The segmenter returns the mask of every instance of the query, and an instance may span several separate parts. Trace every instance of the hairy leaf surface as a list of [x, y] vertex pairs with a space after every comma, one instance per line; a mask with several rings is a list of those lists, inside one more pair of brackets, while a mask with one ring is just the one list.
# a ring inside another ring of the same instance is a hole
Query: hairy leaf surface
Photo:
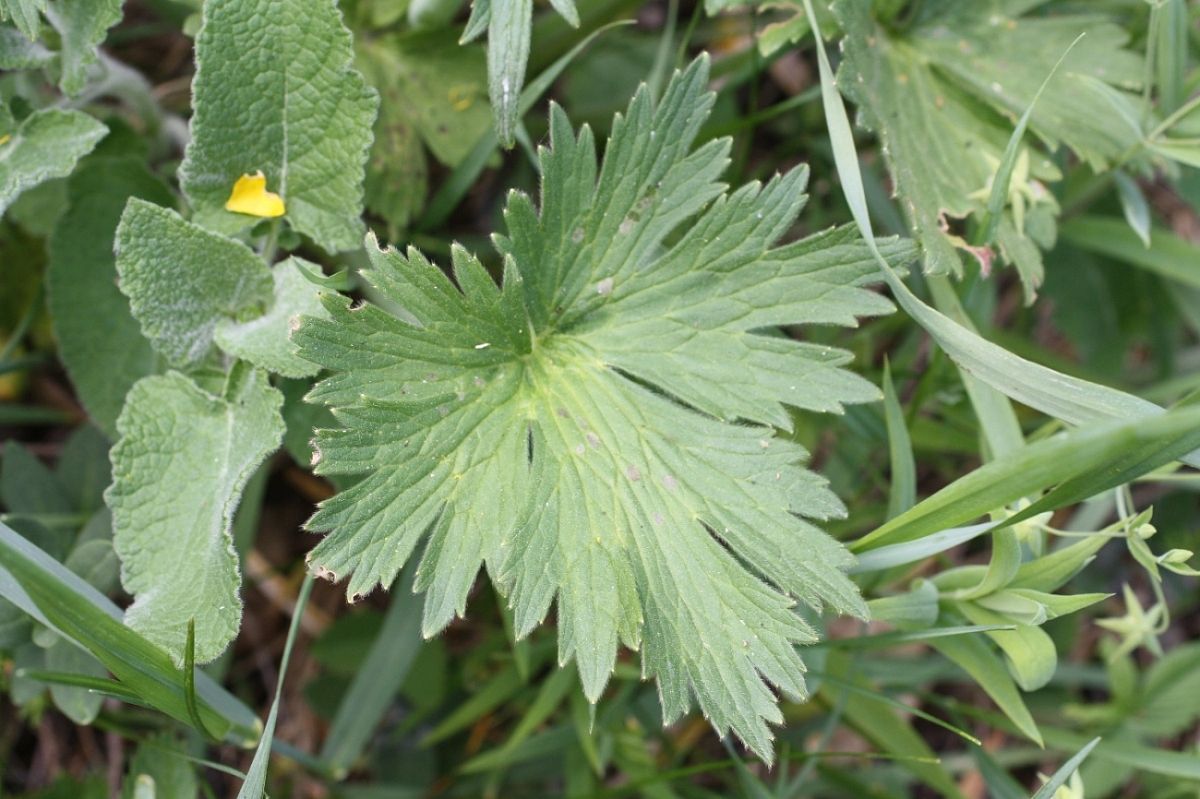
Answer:
[[[791, 426], [786, 406], [832, 411], [879, 396], [873, 386], [843, 370], [850, 354], [778, 335], [778, 325], [803, 323], [855, 324], [857, 317], [888, 312], [889, 302], [860, 286], [875, 274], [870, 254], [847, 230], [832, 230], [777, 248], [804, 203], [805, 167], [729, 194], [717, 178], [726, 166], [727, 139], [691, 148], [712, 104], [704, 59], [674, 78], [656, 109], [644, 87], [616, 123], [601, 165], [589, 129], [575, 133], [560, 108], [551, 110], [551, 147], [540, 152], [543, 181], [540, 210], [522, 193], [509, 195], [506, 235], [494, 239], [505, 263], [500, 286], [465, 249], [453, 249], [453, 281], [412, 248], [405, 254], [368, 243], [372, 281], [382, 297], [408, 312], [403, 320], [376, 306], [327, 294], [330, 320], [306, 320], [294, 336], [304, 357], [333, 371], [309, 396], [331, 406], [343, 429], [318, 432], [318, 472], [368, 475], [323, 505], [308, 526], [330, 533], [310, 556], [314, 569], [347, 582], [352, 595], [390, 584], [419, 541], [428, 536], [415, 587], [426, 593], [423, 629], [430, 636], [462, 612], [481, 562], [512, 604], [518, 634], [533, 630], [557, 599], [560, 661], [575, 658], [588, 698], [598, 698], [613, 668], [618, 643], [641, 651], [644, 674], [657, 680], [667, 721], [686, 711], [693, 695], [719, 732], [733, 731], [765, 758], [771, 757], [769, 723], [781, 720], [771, 685], [791, 696], [804, 697], [803, 666], [795, 646], [817, 638], [793, 604], [865, 616], [865, 605], [844, 571], [852, 562], [845, 550], [808, 520], [840, 515], [844, 510], [819, 477], [804, 468], [806, 451], [775, 430]], [[907, 245], [890, 241], [883, 246], [898, 260], [910, 253]]]
[[122, 564], [122, 585], [136, 598], [125, 615], [126, 622], [182, 662], [189, 620], [195, 619], [195, 657], [199, 663], [217, 658], [237, 633], [241, 618], [240, 573], [231, 533], [233, 515], [245, 483], [263, 459], [277, 448], [283, 435], [282, 395], [268, 384], [265, 372], [254, 370], [232, 387], [227, 398], [210, 395], [178, 371], [144, 378], [132, 388], [117, 424], [121, 438], [112, 451], [113, 483], [105, 496], [113, 515], [114, 544]]
[[50, 260], [47, 273], [48, 298], [61, 358], [80, 399], [90, 416], [112, 438], [117, 437], [115, 424], [128, 390], [142, 377], [160, 370], [162, 361], [145, 338], [132, 315], [128, 299], [119, 291], [113, 251], [116, 227], [129, 197], [136, 196], [163, 206], [173, 202], [170, 190], [144, 166], [138, 157], [88, 159], [70, 179], [68, 186], [69, 206], [56, 225], [50, 240]]
[[91, 151], [108, 130], [103, 124], [83, 112], [46, 109], [34, 112], [20, 123], [11, 134], [6, 133], [0, 146], [0, 215], [23, 192], [48, 179], [63, 177], [70, 173], [79, 159]]
[[288, 223], [328, 251], [351, 249], [362, 243], [363, 174], [378, 99], [352, 67], [352, 41], [333, 0], [211, 0], [204, 4], [203, 26], [196, 42], [197, 73], [193, 85], [192, 135], [181, 170], [182, 185], [194, 207], [196, 222], [229, 234], [250, 225], [257, 219], [225, 210], [225, 203], [238, 177], [263, 171], [268, 189], [284, 198]]
[[223, 318], [255, 317], [272, 301], [273, 284], [270, 270], [247, 246], [183, 220], [176, 212], [134, 197], [128, 202], [117, 230], [117, 266], [121, 289], [129, 298], [132, 311], [152, 345], [175, 366], [195, 366], [211, 352], [216, 327]]

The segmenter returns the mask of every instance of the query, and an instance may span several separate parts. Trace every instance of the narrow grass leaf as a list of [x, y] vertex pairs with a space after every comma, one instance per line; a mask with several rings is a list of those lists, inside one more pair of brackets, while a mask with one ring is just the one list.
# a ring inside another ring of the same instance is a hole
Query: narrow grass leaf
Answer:
[[1032, 799], [1053, 799], [1056, 793], [1070, 778], [1101, 741], [1101, 737], [1096, 737], [1089, 742], [1058, 769], [1046, 783], [1033, 795]]
[[[983, 338], [928, 306], [910, 291], [876, 247], [851, 125], [844, 104], [836, 86], [822, 38], [818, 28], [815, 37], [824, 108], [835, 162], [844, 194], [853, 216], [897, 301], [939, 344], [960, 367], [1017, 401], [1072, 424], [1107, 418], [1124, 419], [1155, 416], [1164, 412], [1158, 405], [1121, 391], [1069, 376], [1026, 360]], [[1191, 465], [1200, 466], [1200, 451], [1180, 458]], [[812, 19], [812, 0], [804, 0], [806, 10]]]
[[937, 545], [979, 532], [978, 526], [955, 531], [950, 529], [1025, 497], [1053, 488], [1051, 492], [1016, 515], [992, 523], [994, 529], [1085, 499], [1157, 468], [1200, 446], [1200, 408], [1182, 408], [1144, 421], [1104, 422], [1072, 430], [1029, 445], [1009, 455], [989, 463], [960, 478], [906, 512], [851, 544], [852, 550], [868, 550], [900, 542], [913, 541], [944, 530], [948, 536], [937, 540]]
[[1022, 734], [1042, 746], [1043, 738], [1013, 679], [1004, 664], [987, 643], [976, 636], [961, 635], [952, 637], [928, 639], [929, 645], [963, 669], [989, 696]]
[[409, 564], [390, 593], [391, 601], [378, 634], [338, 708], [319, 758], [334, 775], [345, 775], [358, 759], [407, 676], [422, 642], [420, 633], [421, 599], [412, 590], [415, 564]]
[[[91, 652], [119, 681], [121, 685], [138, 696], [142, 702], [190, 726], [191, 718], [187, 710], [183, 676], [162, 650], [122, 623], [120, 609], [88, 584], [0, 522], [0, 595], [48, 627]], [[243, 743], [257, 738], [259, 725], [251, 710], [202, 673], [197, 673], [196, 681], [200, 713], [207, 728], [227, 740]]]
[[[985, 213], [981, 222], [982, 242], [987, 243], [993, 240], [1009, 195], [1009, 189], [1020, 150], [1020, 146], [1034, 109], [1045, 90], [1075, 46], [1085, 37], [1087, 33], [1080, 33], [1067, 48], [1044, 79], [1020, 118], [1007, 143], [994, 178]], [[1016, 231], [1022, 236], [1024, 231]]]
[[1083, 216], [1069, 220], [1062, 225], [1059, 232], [1060, 239], [1076, 247], [1126, 265], [1137, 267], [1184, 286], [1200, 288], [1200, 270], [1194, 267], [1200, 263], [1200, 247], [1164, 228], [1157, 228], [1147, 231], [1148, 245], [1143, 244], [1141, 236], [1128, 225], [1116, 218], [1099, 216]]
[[238, 799], [262, 799], [266, 794], [266, 784], [267, 772], [283, 687], [292, 651], [311, 592], [315, 579], [311, 574], [306, 573], [292, 611], [292, 616], [280, 665], [275, 695], [256, 751], [245, 779], [237, 795]]
[[1115, 170], [1113, 175], [1125, 220], [1130, 228], [1147, 249], [1151, 247], [1151, 219], [1149, 206], [1143, 193], [1135, 180], [1123, 170]]
[[885, 361], [883, 379], [884, 407], [888, 438], [891, 481], [887, 513], [889, 519], [899, 515], [912, 507], [916, 501], [916, 470], [911, 441], [902, 409], [896, 395], [889, 364]]

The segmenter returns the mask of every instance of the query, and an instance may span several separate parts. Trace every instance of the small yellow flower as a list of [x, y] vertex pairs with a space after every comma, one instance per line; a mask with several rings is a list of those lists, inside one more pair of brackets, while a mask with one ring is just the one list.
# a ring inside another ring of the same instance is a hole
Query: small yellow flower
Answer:
[[11, 138], [11, 134], [6, 134], [1, 136], [0, 137], [0, 146], [2, 146], [8, 142]]
[[266, 190], [266, 178], [260, 170], [253, 174], [246, 173], [237, 180], [225, 205], [225, 210], [259, 217], [272, 218], [283, 216], [286, 211], [285, 203], [279, 195]]

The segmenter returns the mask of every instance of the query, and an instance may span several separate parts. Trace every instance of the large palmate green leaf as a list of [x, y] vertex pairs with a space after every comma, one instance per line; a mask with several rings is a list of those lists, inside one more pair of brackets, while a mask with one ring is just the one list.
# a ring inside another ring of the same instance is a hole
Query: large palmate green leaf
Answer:
[[[949, 0], [923, 3], [915, 20], [901, 33], [873, 20], [869, 0], [841, 0], [833, 6], [845, 34], [838, 87], [859, 105], [860, 120], [879, 135], [900, 202], [924, 251], [926, 269], [934, 274], [959, 271], [959, 248], [968, 243], [950, 231], [956, 219], [982, 214], [1015, 119], [1029, 108], [1043, 83], [1080, 32], [1087, 34], [1068, 54], [1032, 111], [1029, 127], [1047, 147], [1069, 146], [1095, 167], [1104, 167], [1141, 138], [1133, 98], [1121, 90], [1139, 86], [1142, 61], [1123, 48], [1128, 34], [1096, 15], [1019, 16], [1030, 3], [996, 0], [965, 3]], [[1055, 205], [1040, 181], [1059, 177], [1053, 165], [1033, 147], [1028, 147], [1010, 184], [1009, 206], [997, 225], [995, 242], [1005, 260], [1017, 265], [1030, 295], [1041, 282], [1042, 264], [1037, 245], [1048, 246], [1053, 242]], [[992, 255], [980, 247], [972, 250], [987, 266]]]
[[216, 658], [236, 635], [241, 617], [240, 573], [231, 533], [233, 515], [245, 483], [261, 462], [278, 447], [284, 431], [281, 415], [282, 395], [268, 384], [265, 372], [247, 370], [240, 378], [235, 373], [225, 397], [212, 396], [177, 371], [145, 378], [133, 386], [117, 424], [121, 438], [112, 451], [113, 484], [105, 496], [113, 514], [114, 544], [122, 563], [122, 584], [136, 599], [125, 615], [125, 622], [182, 662], [190, 620], [195, 622], [195, 659], [202, 663]]
[[[103, 124], [83, 112], [48, 109], [34, 112], [10, 132], [0, 129], [0, 215], [24, 191], [52, 178], [63, 177], [70, 173], [79, 159], [91, 151], [108, 130]], [[7, 107], [0, 114], [7, 117]]]
[[362, 180], [377, 103], [375, 94], [352, 67], [352, 41], [333, 0], [211, 0], [204, 4], [203, 26], [196, 40], [197, 73], [193, 85], [192, 135], [181, 170], [182, 186], [194, 206], [196, 221], [219, 232], [231, 233], [255, 223], [256, 218], [224, 210], [236, 180], [246, 174], [264, 172], [268, 189], [284, 198], [287, 223], [330, 252], [358, 247], [361, 241]]
[[173, 202], [170, 190], [135, 157], [89, 159], [68, 182], [69, 205], [51, 235], [48, 273], [48, 300], [59, 345], [59, 354], [89, 416], [113, 439], [116, 435], [115, 423], [127, 392], [138, 379], [159, 370], [162, 360], [144, 337], [130, 311], [129, 301], [118, 288], [113, 249], [117, 224], [128, 199], [133, 195], [164, 206]]
[[[330, 320], [306, 320], [294, 336], [302, 356], [333, 371], [309, 396], [331, 406], [343, 428], [317, 435], [318, 472], [367, 476], [322, 506], [308, 526], [330, 533], [310, 556], [314, 570], [347, 582], [352, 596], [391, 583], [420, 540], [429, 534], [415, 586], [426, 593], [423, 630], [432, 635], [459, 614], [482, 561], [507, 596], [520, 636], [537, 626], [557, 596], [560, 660], [575, 659], [588, 697], [598, 698], [613, 668], [618, 642], [641, 650], [644, 673], [658, 680], [665, 719], [677, 718], [695, 697], [718, 731], [732, 731], [769, 759], [769, 723], [781, 720], [770, 684], [793, 696], [804, 696], [803, 667], [794, 644], [815, 640], [815, 633], [791, 608], [796, 601], [862, 616], [866, 606], [843, 572], [852, 562], [842, 547], [806, 519], [841, 515], [843, 506], [803, 464], [808, 454], [773, 428], [791, 426], [786, 406], [837, 412], [843, 403], [877, 399], [877, 389], [842, 369], [850, 354], [777, 335], [775, 326], [798, 323], [856, 324], [856, 317], [887, 312], [890, 303], [860, 287], [874, 273], [873, 255], [844, 228], [776, 248], [803, 205], [806, 168], [728, 193], [717, 179], [727, 163], [728, 139], [690, 150], [712, 104], [703, 58], [674, 78], [656, 109], [644, 87], [616, 123], [601, 166], [590, 130], [575, 133], [560, 108], [551, 110], [551, 147], [540, 152], [543, 181], [540, 211], [524, 193], [509, 195], [506, 236], [495, 237], [505, 265], [501, 286], [461, 247], [453, 250], [454, 283], [414, 249], [404, 254], [367, 244], [373, 268], [367, 275], [381, 295], [409, 313], [403, 320], [372, 304], [354, 308], [346, 297], [327, 296]], [[882, 245], [897, 260], [912, 252], [904, 242]]]

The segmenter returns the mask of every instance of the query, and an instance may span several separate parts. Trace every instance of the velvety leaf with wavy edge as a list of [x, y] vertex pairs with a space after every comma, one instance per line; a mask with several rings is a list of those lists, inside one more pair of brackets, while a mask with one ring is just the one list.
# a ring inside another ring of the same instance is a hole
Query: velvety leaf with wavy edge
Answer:
[[122, 292], [129, 298], [131, 310], [151, 344], [175, 366], [196, 366], [211, 353], [216, 326], [225, 318], [244, 319], [257, 317], [272, 301], [274, 291], [271, 271], [247, 246], [183, 220], [176, 212], [134, 197], [129, 200], [116, 232], [116, 264]]
[[[841, 505], [803, 465], [807, 453], [769, 426], [790, 427], [786, 406], [839, 412], [842, 403], [878, 399], [876, 388], [842, 370], [850, 355], [774, 334], [778, 325], [804, 323], [856, 324], [856, 317], [887, 312], [890, 303], [860, 287], [874, 274], [873, 255], [844, 228], [775, 248], [804, 205], [805, 167], [729, 194], [717, 179], [725, 167], [728, 139], [691, 148], [712, 104], [704, 58], [673, 79], [656, 109], [644, 87], [619, 119], [600, 165], [589, 129], [575, 133], [560, 108], [551, 111], [551, 147], [540, 152], [543, 181], [540, 209], [524, 194], [512, 193], [505, 214], [509, 234], [495, 237], [506, 266], [499, 288], [473, 255], [453, 249], [454, 283], [414, 249], [404, 254], [367, 244], [373, 268], [367, 275], [382, 297], [411, 314], [403, 320], [375, 306], [326, 295], [331, 320], [306, 320], [294, 337], [303, 356], [333, 371], [309, 396], [331, 406], [343, 429], [318, 432], [318, 472], [368, 476], [321, 507], [308, 526], [330, 533], [310, 555], [313, 569], [347, 583], [352, 596], [391, 582], [420, 539], [429, 534], [416, 585], [425, 592], [424, 631], [429, 636], [460, 614], [482, 561], [509, 599], [520, 636], [537, 626], [557, 597], [560, 661], [576, 660], [587, 696], [596, 700], [612, 671], [618, 642], [642, 650], [643, 671], [658, 680], [665, 719], [678, 718], [694, 695], [718, 732], [733, 731], [766, 759], [771, 755], [768, 723], [781, 720], [770, 684], [793, 696], [804, 696], [803, 667], [794, 644], [815, 640], [815, 632], [791, 609], [795, 601], [865, 616], [865, 605], [843, 571], [852, 563], [842, 547], [805, 519], [839, 515]], [[905, 243], [885, 242], [883, 248], [900, 260], [912, 252]]]
[[250, 226], [258, 219], [224, 210], [234, 182], [243, 175], [263, 171], [268, 189], [284, 198], [287, 223], [328, 251], [358, 248], [362, 234], [363, 176], [378, 99], [352, 65], [352, 39], [333, 0], [210, 0], [204, 4], [202, 28], [196, 40], [197, 71], [193, 84], [192, 136], [180, 172], [183, 187], [194, 208], [197, 223], [228, 234]]
[[0, 216], [22, 192], [50, 179], [64, 177], [70, 173], [79, 159], [91, 151], [107, 131], [105, 125], [83, 112], [70, 110], [44, 109], [35, 112], [23, 120], [0, 146]]
[[265, 372], [248, 370], [239, 378], [235, 373], [227, 398], [210, 395], [177, 371], [145, 378], [133, 386], [117, 424], [121, 438], [112, 451], [113, 483], [105, 495], [113, 516], [114, 544], [122, 563], [122, 586], [136, 598], [125, 614], [126, 623], [182, 662], [189, 621], [195, 619], [195, 660], [204, 663], [217, 657], [237, 634], [241, 613], [241, 578], [231, 533], [233, 515], [247, 480], [260, 463], [279, 446], [284, 430], [281, 414], [282, 395], [268, 384]]

